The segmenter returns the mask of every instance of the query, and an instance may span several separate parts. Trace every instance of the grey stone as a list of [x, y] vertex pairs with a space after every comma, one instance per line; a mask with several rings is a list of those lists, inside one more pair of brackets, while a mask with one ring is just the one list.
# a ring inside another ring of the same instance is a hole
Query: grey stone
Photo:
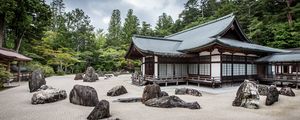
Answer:
[[53, 87], [51, 86], [46, 85], [42, 85], [37, 91], [49, 89], [53, 89]]
[[30, 92], [33, 92], [38, 90], [41, 86], [46, 84], [45, 78], [42, 71], [40, 70], [36, 70], [32, 72], [32, 76], [28, 83], [29, 83], [29, 88]]
[[268, 93], [269, 86], [267, 85], [257, 85], [258, 91], [260, 95], [266, 96]]
[[202, 96], [201, 92], [195, 89], [183, 88], [176, 88], [175, 90], [175, 94], [180, 95], [185, 95], [186, 94], [194, 96]]
[[83, 78], [84, 74], [82, 73], [77, 73], [75, 76], [74, 80], [83, 80]]
[[272, 84], [269, 88], [267, 95], [265, 104], [268, 106], [273, 104], [274, 103], [278, 101], [279, 96], [279, 92], [275, 86], [273, 85]]
[[245, 80], [240, 86], [237, 91], [235, 99], [232, 104], [234, 106], [238, 106], [253, 109], [258, 109], [259, 107], [259, 94], [256, 83], [253, 82], [248, 80]]
[[83, 80], [85, 82], [96, 82], [94, 81], [99, 80], [98, 76], [95, 71], [93, 67], [88, 67], [85, 73]]
[[94, 109], [92, 111], [87, 118], [89, 120], [97, 120], [110, 117], [111, 116], [110, 113], [109, 102], [105, 100], [100, 100], [102, 101], [98, 102]]
[[156, 84], [151, 84], [153, 85], [146, 85], [144, 89], [142, 97], [142, 101], [143, 103], [150, 99], [154, 98], [158, 98], [160, 97], [161, 89], [160, 91], [160, 86]]
[[128, 93], [127, 92], [126, 88], [123, 86], [122, 85], [114, 87], [107, 92], [107, 96], [118, 96], [124, 94]]
[[159, 97], [168, 96], [169, 96], [167, 92], [163, 91], [161, 91]]
[[85, 106], [96, 106], [98, 102], [99, 102], [97, 93], [95, 89], [93, 87], [80, 85], [75, 85], [71, 91], [69, 95], [69, 99], [71, 103]]
[[33, 95], [31, 99], [31, 103], [34, 104], [41, 104], [54, 102], [65, 99], [66, 97], [67, 99], [67, 94], [65, 90], [62, 90], [53, 88], [49, 88], [44, 90], [42, 89], [39, 91], [33, 94]]
[[168, 108], [179, 107], [193, 109], [199, 109], [201, 108], [199, 104], [196, 102], [186, 102], [180, 99], [179, 97], [175, 96], [166, 96], [159, 98], [155, 98], [147, 100], [145, 103], [146, 106], [157, 107], [164, 108]]
[[281, 88], [280, 93], [281, 95], [290, 96], [295, 96], [295, 94], [292, 89], [291, 87], [286, 87], [288, 86]]
[[115, 102], [122, 102], [126, 103], [137, 102], [141, 102], [142, 98], [140, 97], [135, 97], [131, 98], [122, 98], [112, 101]]

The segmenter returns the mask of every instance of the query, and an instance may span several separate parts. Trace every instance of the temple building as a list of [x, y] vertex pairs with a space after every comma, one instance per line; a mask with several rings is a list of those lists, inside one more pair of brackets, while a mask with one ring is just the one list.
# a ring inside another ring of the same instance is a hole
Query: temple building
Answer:
[[[255, 80], [264, 80], [267, 78], [273, 78], [276, 72], [279, 74], [288, 72], [292, 74], [295, 71], [299, 71], [298, 63], [300, 63], [300, 52], [291, 52], [291, 50], [286, 50], [268, 47], [259, 45], [248, 39], [235, 16], [231, 14], [225, 16], [208, 22], [164, 37], [134, 36], [130, 47], [125, 58], [130, 59], [139, 59], [142, 63], [141, 67], [142, 79], [143, 81], [168, 84], [169, 83], [177, 83], [181, 82], [203, 84], [208, 84], [214, 86], [229, 83], [241, 82], [246, 79]], [[283, 55], [289, 55], [287, 56], [282, 56], [289, 61], [276, 61]], [[295, 53], [298, 58], [296, 59], [292, 57]], [[138, 79], [137, 77], [133, 77], [133, 79]], [[288, 59], [294, 59], [291, 61]]]

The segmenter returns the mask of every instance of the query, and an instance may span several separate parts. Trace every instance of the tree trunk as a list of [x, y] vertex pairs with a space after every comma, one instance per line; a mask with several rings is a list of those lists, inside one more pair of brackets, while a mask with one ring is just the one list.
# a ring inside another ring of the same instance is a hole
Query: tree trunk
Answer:
[[287, 17], [289, 25], [290, 28], [292, 24], [292, 17], [290, 9], [290, 5], [292, 1], [290, 0], [286, 0], [288, 11], [287, 10], [288, 14], [287, 12]]
[[5, 34], [4, 35], [5, 27], [5, 15], [4, 14], [0, 14], [0, 48], [2, 48], [4, 44], [4, 40]]
[[25, 33], [25, 29], [19, 37], [18, 33], [16, 33], [15, 46], [15, 51], [18, 52], [19, 52], [20, 47], [22, 42], [22, 39]]

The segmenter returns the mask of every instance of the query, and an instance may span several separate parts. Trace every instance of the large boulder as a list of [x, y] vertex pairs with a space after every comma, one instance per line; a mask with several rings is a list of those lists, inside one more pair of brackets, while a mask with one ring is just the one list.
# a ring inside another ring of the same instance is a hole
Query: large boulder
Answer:
[[128, 93], [127, 92], [126, 88], [123, 86], [122, 85], [114, 87], [107, 92], [107, 96], [118, 96], [124, 94]]
[[144, 89], [142, 97], [142, 101], [143, 103], [150, 99], [155, 98], [159, 98], [161, 93], [160, 86], [156, 84], [151, 84], [153, 85], [146, 85]]
[[126, 103], [137, 102], [141, 102], [142, 98], [140, 97], [134, 97], [130, 98], [122, 98], [112, 101], [115, 102], [122, 102]]
[[82, 73], [77, 73], [75, 76], [74, 80], [83, 80], [83, 78], [84, 74]]
[[290, 96], [295, 96], [295, 94], [292, 89], [291, 87], [286, 87], [288, 86], [281, 88], [280, 93], [281, 95]]
[[92, 111], [87, 118], [89, 120], [98, 120], [103, 118], [107, 118], [110, 117], [110, 113], [109, 102], [105, 100], [100, 100], [102, 101], [98, 102], [94, 109]]
[[32, 72], [32, 76], [28, 83], [29, 83], [29, 88], [30, 92], [33, 92], [38, 90], [41, 86], [46, 84], [45, 78], [42, 71], [40, 70], [36, 70]]
[[99, 102], [97, 93], [95, 89], [93, 87], [80, 85], [75, 85], [71, 91], [69, 95], [69, 99], [71, 103], [85, 106], [96, 106], [98, 102]]
[[279, 92], [275, 86], [273, 85], [272, 84], [269, 88], [267, 95], [265, 104], [268, 106], [273, 104], [274, 103], [278, 101], [279, 96]]
[[51, 86], [45, 85], [43, 85], [36, 91], [39, 91], [49, 89], [55, 89]]
[[147, 106], [155, 107], [166, 108], [180, 107], [184, 108], [195, 109], [200, 109], [200, 105], [196, 102], [186, 102], [180, 99], [179, 97], [175, 96], [165, 96], [163, 97], [150, 99], [145, 102], [144, 104]]
[[88, 67], [85, 73], [85, 75], [83, 79], [84, 82], [96, 82], [94, 81], [99, 80], [98, 76], [95, 71], [93, 67]]
[[202, 96], [201, 92], [195, 89], [183, 88], [176, 88], [175, 90], [175, 94], [180, 95], [185, 95], [186, 94], [194, 96]]
[[257, 85], [258, 91], [260, 95], [266, 96], [268, 93], [269, 86], [267, 85], [263, 85], [259, 84], [261, 85]]
[[161, 91], [159, 97], [168, 96], [169, 96], [167, 92], [163, 91]]
[[65, 90], [56, 89], [51, 87], [52, 88], [43, 89], [46, 87], [42, 88], [41, 87], [40, 91], [37, 92], [33, 94], [31, 101], [32, 104], [41, 104], [54, 102], [65, 99], [66, 97], [67, 99], [67, 94]]
[[237, 91], [235, 99], [232, 104], [234, 106], [238, 106], [253, 109], [258, 109], [259, 107], [259, 94], [256, 83], [253, 82], [248, 80], [245, 80], [240, 86]]

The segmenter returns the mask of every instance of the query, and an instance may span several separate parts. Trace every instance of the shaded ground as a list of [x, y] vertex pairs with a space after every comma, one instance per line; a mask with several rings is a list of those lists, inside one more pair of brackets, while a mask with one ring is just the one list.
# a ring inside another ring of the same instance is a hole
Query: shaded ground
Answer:
[[[198, 110], [193, 110], [181, 108], [175, 108], [169, 109], [148, 107], [140, 103], [123, 103], [111, 102], [116, 99], [127, 97], [138, 97], [142, 95], [143, 87], [138, 87], [130, 84], [130, 75], [123, 75], [105, 80], [101, 77], [99, 81], [92, 83], [87, 83], [80, 81], [73, 81], [74, 75], [69, 75], [65, 76], [56, 76], [47, 78], [47, 84], [56, 88], [65, 89], [68, 95], [74, 84], [88, 85], [94, 87], [98, 93], [99, 100], [104, 99], [109, 100], [111, 107], [111, 114], [113, 117], [117, 117], [123, 120], [197, 120], [202, 119], [213, 120], [217, 119], [228, 120], [246, 120], [250, 119], [254, 120], [293, 120], [300, 119], [300, 90], [294, 90], [296, 97], [279, 96], [279, 101], [272, 106], [264, 106], [265, 98], [264, 96], [261, 97], [260, 102], [261, 108], [257, 110], [246, 109], [239, 107], [232, 107], [231, 104], [234, 99], [237, 87], [226, 87], [214, 89], [210, 88], [193, 86], [185, 86], [187, 85], [162, 87], [162, 89], [172, 95], [174, 94], [174, 89], [177, 87], [187, 87], [196, 88], [205, 92], [202, 97], [197, 97], [186, 95], [177, 95], [187, 102], [196, 101], [201, 105], [202, 109]], [[33, 93], [29, 93], [28, 84], [27, 82], [23, 82], [21, 86], [1, 91], [0, 94], [0, 120], [84, 120], [92, 110], [94, 107], [87, 107], [76, 105], [69, 103], [69, 98], [54, 103], [39, 105], [31, 105], [30, 102]], [[117, 85], [124, 85], [128, 92], [127, 94], [115, 97], [110, 97], [106, 96], [106, 91]]]

